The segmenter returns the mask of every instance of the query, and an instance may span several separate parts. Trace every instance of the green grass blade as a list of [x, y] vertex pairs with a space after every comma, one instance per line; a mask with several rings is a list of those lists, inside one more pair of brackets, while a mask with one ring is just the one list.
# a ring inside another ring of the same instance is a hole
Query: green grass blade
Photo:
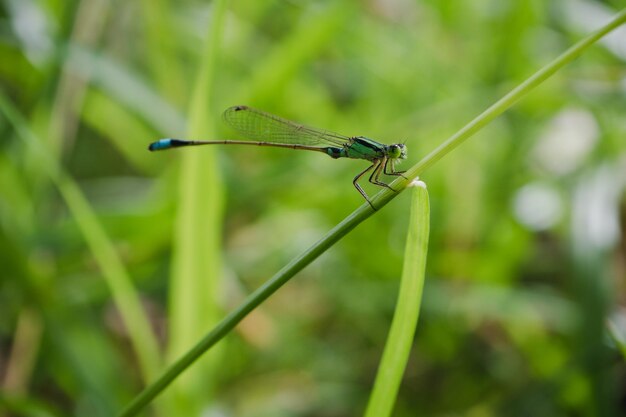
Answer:
[[395, 312], [372, 393], [365, 413], [365, 417], [385, 417], [391, 415], [398, 391], [409, 355], [418, 320], [422, 296], [428, 247], [430, 213], [428, 193], [424, 184], [419, 181], [413, 188], [410, 217], [407, 237], [402, 275]]
[[[169, 295], [170, 333], [168, 356], [172, 358], [178, 357], [219, 321], [219, 309], [221, 270], [221, 235], [223, 195], [217, 160], [216, 149], [211, 148], [198, 152], [183, 152], [179, 205], [176, 224], [173, 261]], [[224, 24], [227, 1], [221, 0], [213, 3], [201, 67], [193, 90], [194, 94], [191, 101], [188, 138], [209, 138], [215, 136], [215, 131], [210, 115], [214, 114], [210, 105], [213, 94], [215, 67], [222, 29]], [[197, 409], [209, 400], [207, 393], [211, 391], [211, 364], [205, 361], [179, 383], [176, 397], [182, 401], [177, 406]]]
[[41, 165], [58, 189], [84, 236], [96, 261], [97, 262], [110, 289], [116, 306], [119, 310], [125, 324], [134, 349], [139, 361], [143, 379], [147, 381], [154, 378], [160, 366], [160, 361], [158, 345], [131, 279], [109, 238], [89, 203], [78, 186], [51, 155], [55, 155], [43, 141], [30, 130], [27, 123], [5, 96], [0, 94], [0, 110], [14, 127], [17, 135], [31, 147], [39, 158]]

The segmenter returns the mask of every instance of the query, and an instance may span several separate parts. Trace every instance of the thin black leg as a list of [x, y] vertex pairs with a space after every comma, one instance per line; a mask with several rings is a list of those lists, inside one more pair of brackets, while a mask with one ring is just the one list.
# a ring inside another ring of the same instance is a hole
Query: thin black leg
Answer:
[[[384, 167], [384, 174], [392, 176], [401, 176], [406, 179], [408, 179], [403, 175], [401, 175], [407, 171], [395, 171], [395, 164], [396, 160], [390, 159], [392, 160], [388, 160], [388, 162]], [[390, 171], [391, 172], [387, 172], [387, 166], [391, 164]]]
[[369, 199], [367, 195], [360, 185], [358, 184], [358, 180], [365, 174], [374, 168], [376, 170], [378, 169], [380, 165], [380, 161], [374, 161], [374, 163], [367, 168], [356, 176], [353, 180], [353, 184], [357, 190], [365, 199], [374, 210], [376, 210], [375, 208]]
[[392, 187], [387, 184], [383, 182], [379, 181], [379, 177], [384, 168], [388, 162], [388, 159], [385, 158], [381, 160], [372, 173], [369, 178], [369, 182], [373, 184], [391, 189], [393, 191], [395, 191]]
[[370, 175], [369, 182], [380, 186], [383, 187], [391, 188], [391, 187], [378, 179], [383, 168], [387, 162], [387, 160], [386, 159], [382, 159], [376, 168], [372, 173], [372, 175]]

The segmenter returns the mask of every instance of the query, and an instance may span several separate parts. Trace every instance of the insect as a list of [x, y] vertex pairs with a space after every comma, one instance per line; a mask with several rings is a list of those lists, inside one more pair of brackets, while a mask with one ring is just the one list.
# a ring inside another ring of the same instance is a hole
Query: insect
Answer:
[[223, 117], [226, 123], [243, 136], [247, 140], [221, 140], [215, 141], [187, 140], [168, 138], [159, 140], [149, 145], [149, 151], [155, 151], [187, 146], [206, 145], [246, 145], [267, 146], [315, 151], [324, 153], [335, 159], [341, 158], [362, 159], [371, 162], [370, 166], [354, 177], [353, 184], [366, 201], [374, 208], [366, 193], [357, 181], [370, 171], [369, 182], [376, 185], [392, 189], [389, 185], [379, 180], [381, 173], [393, 176], [402, 176], [404, 171], [395, 171], [395, 163], [407, 157], [407, 149], [405, 145], [400, 143], [386, 145], [362, 136], [349, 137], [325, 130], [305, 126], [247, 106], [234, 106], [225, 110]]

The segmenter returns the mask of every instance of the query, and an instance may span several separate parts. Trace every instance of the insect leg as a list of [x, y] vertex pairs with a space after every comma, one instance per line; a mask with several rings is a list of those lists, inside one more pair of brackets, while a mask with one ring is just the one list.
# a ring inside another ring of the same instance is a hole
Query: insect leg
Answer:
[[[386, 165], [385, 163], [384, 170], [384, 174], [392, 176], [401, 176], [406, 179], [407, 179], [403, 174], [407, 171], [395, 171], [395, 164], [396, 160], [394, 159], [390, 159]], [[390, 165], [390, 172], [387, 172], [387, 166]]]
[[361, 194], [374, 210], [376, 210], [374, 206], [372, 204], [367, 195], [360, 185], [358, 184], [358, 180], [365, 174], [374, 168], [374, 169], [378, 169], [380, 165], [380, 161], [379, 160], [372, 162], [374, 163], [357, 175], [353, 180], [353, 184], [357, 190]]
[[395, 191], [392, 187], [387, 184], [383, 182], [379, 181], [379, 177], [384, 168], [388, 162], [388, 158], [383, 158], [376, 167], [372, 173], [369, 178], [369, 182], [373, 184], [388, 188], [394, 191]]

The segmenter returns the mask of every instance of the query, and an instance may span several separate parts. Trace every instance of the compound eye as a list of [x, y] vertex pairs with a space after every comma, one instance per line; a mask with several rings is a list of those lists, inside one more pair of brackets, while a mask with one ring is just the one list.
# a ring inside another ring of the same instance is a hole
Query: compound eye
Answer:
[[398, 158], [402, 153], [401, 148], [398, 144], [394, 144], [389, 146], [389, 153], [391, 157]]

